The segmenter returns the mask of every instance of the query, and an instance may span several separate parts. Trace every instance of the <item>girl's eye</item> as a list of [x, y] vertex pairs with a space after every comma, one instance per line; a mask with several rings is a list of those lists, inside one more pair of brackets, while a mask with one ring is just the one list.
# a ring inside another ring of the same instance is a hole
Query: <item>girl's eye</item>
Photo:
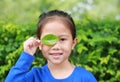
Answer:
[[66, 40], [66, 38], [62, 38], [59, 40], [64, 41]]

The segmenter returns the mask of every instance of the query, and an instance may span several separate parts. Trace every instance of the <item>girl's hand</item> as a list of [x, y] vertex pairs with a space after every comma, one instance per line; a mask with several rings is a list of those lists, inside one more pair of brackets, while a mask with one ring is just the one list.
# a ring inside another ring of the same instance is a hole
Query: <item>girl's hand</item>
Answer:
[[29, 39], [24, 42], [24, 51], [32, 55], [34, 55], [34, 54], [39, 46], [40, 46], [40, 40], [33, 37], [30, 37]]

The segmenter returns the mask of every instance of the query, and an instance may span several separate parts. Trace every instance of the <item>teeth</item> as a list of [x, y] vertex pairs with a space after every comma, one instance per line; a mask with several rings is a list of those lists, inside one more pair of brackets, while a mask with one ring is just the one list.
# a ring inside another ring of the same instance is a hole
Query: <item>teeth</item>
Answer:
[[62, 53], [52, 53], [54, 54], [50, 54], [53, 55], [62, 55]]
[[50, 53], [50, 55], [62, 55], [62, 53]]

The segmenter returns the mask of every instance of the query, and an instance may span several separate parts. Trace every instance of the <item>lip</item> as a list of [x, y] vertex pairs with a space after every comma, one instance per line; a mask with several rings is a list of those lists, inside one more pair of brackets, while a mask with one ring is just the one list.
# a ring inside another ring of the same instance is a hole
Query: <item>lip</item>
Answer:
[[50, 57], [51, 56], [55, 59], [59, 59], [61, 57], [62, 53], [50, 53]]

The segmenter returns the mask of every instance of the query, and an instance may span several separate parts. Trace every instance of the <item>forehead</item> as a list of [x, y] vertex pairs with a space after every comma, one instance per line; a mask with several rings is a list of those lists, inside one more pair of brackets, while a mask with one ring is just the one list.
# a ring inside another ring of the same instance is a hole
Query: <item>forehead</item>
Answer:
[[63, 21], [59, 20], [54, 20], [47, 22], [44, 26], [42, 30], [42, 34], [41, 32], [42, 35], [51, 34], [49, 33], [54, 34], [59, 36], [60, 35], [71, 35], [70, 29], [69, 29], [68, 25], [66, 25]]
[[49, 22], [54, 21], [58, 21], [64, 24], [69, 27], [70, 27], [70, 23], [71, 23], [70, 19], [66, 18], [68, 17], [56, 16], [49, 16], [51, 17], [46, 17], [42, 22], [42, 26], [43, 26]]

